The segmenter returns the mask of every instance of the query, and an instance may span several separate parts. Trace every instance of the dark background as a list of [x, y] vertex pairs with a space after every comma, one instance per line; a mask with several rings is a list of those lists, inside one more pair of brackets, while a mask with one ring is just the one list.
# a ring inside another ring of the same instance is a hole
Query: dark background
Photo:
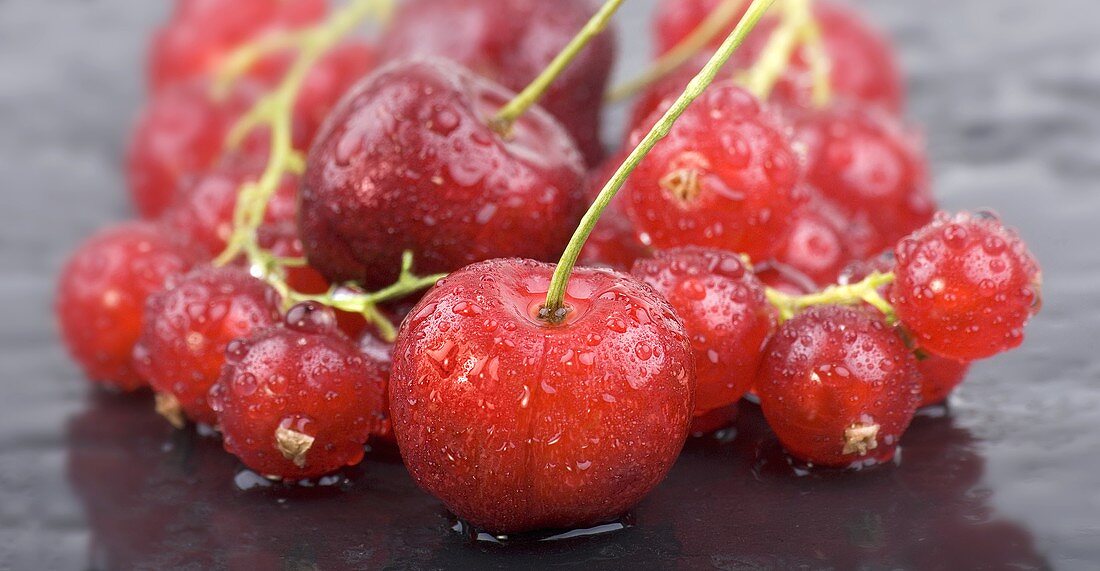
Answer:
[[[89, 389], [56, 342], [51, 307], [55, 271], [80, 238], [128, 213], [121, 165], [124, 139], [142, 95], [143, 54], [147, 35], [167, 11], [168, 0], [0, 0], [0, 352], [0, 568], [30, 569], [133, 568], [262, 568], [423, 567], [535, 565], [744, 569], [799, 566], [846, 568], [1096, 568], [1100, 563], [1100, 367], [1096, 346], [1100, 327], [1100, 191], [1100, 38], [1095, 29], [1100, 9], [1094, 0], [877, 0], [858, 4], [896, 40], [910, 84], [910, 117], [925, 127], [939, 196], [948, 208], [994, 207], [1022, 231], [1045, 267], [1045, 306], [1022, 349], [979, 365], [949, 407], [918, 419], [905, 440], [901, 464], [858, 474], [795, 476], [753, 409], [744, 410], [733, 442], [693, 441], [669, 479], [634, 512], [635, 528], [595, 538], [504, 547], [463, 542], [435, 501], [416, 490], [392, 455], [379, 454], [354, 474], [350, 491], [240, 491], [232, 485], [237, 463], [210, 441], [173, 431], [152, 414], [149, 399], [105, 396]], [[653, 0], [630, 0], [619, 25], [624, 57], [619, 73], [638, 69], [647, 56], [647, 15]]]

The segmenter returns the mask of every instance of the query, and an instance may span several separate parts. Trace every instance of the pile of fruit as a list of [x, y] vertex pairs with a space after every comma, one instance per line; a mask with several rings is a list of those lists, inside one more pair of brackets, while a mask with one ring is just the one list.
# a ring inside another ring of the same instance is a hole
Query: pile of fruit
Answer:
[[[654, 19], [658, 58], [640, 80], [608, 90], [616, 43], [608, 24], [623, 0], [594, 5], [587, 0], [354, 0], [332, 9], [322, 0], [177, 0], [175, 12], [155, 37], [150, 56], [148, 101], [131, 136], [128, 168], [131, 198], [140, 218], [103, 230], [83, 244], [61, 272], [57, 304], [62, 337], [90, 379], [123, 392], [152, 387], [157, 411], [176, 426], [205, 425], [252, 471], [283, 482], [312, 480], [362, 461], [367, 442], [395, 442], [415, 481], [468, 523], [498, 534], [593, 525], [621, 515], [663, 479], [689, 435], [721, 428], [743, 396], [757, 402], [791, 457], [818, 468], [862, 468], [891, 461], [917, 407], [942, 402], [964, 378], [970, 363], [1016, 347], [1040, 303], [1040, 268], [1016, 233], [988, 213], [937, 214], [921, 140], [902, 118], [904, 90], [891, 46], [856, 13], [823, 0], [665, 0]], [[631, 126], [621, 150], [605, 153], [599, 119], [607, 103], [634, 98]], [[351, 36], [368, 21], [378, 31], [370, 41]]]

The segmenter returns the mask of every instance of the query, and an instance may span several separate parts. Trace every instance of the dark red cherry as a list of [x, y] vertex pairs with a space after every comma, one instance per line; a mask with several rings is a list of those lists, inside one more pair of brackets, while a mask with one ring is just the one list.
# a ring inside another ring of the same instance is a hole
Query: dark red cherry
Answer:
[[695, 415], [699, 416], [735, 403], [752, 387], [763, 353], [763, 347], [777, 326], [777, 313], [766, 299], [764, 287], [736, 254], [698, 248], [685, 248], [657, 252], [653, 259], [641, 260], [634, 266], [632, 273], [653, 287], [665, 297], [683, 320], [692, 343], [698, 378]]
[[[803, 194], [796, 184], [801, 174], [799, 160], [788, 140], [784, 124], [761, 106], [754, 97], [730, 81], [714, 83], [682, 116], [665, 139], [659, 142], [628, 179], [623, 190], [628, 212], [637, 229], [657, 248], [695, 245], [748, 254], [752, 259], [764, 259], [777, 252], [792, 227], [791, 215], [803, 201]], [[631, 135], [631, 145], [639, 142], [649, 129], [638, 129]]]
[[308, 149], [326, 117], [336, 106], [345, 93], [374, 69], [377, 59], [376, 51], [373, 45], [360, 40], [349, 40], [335, 47], [318, 61], [306, 76], [296, 101], [294, 114], [296, 146], [303, 150]]
[[920, 401], [919, 375], [913, 355], [897, 335], [878, 317], [858, 309], [833, 306], [818, 306], [809, 309], [784, 324], [768, 345], [755, 387], [766, 419], [783, 445], [793, 456], [816, 465], [839, 467], [864, 466], [887, 461], [893, 457], [900, 437], [908, 426]]
[[167, 289], [151, 296], [147, 302], [142, 334], [134, 350], [135, 365], [139, 373], [159, 395], [163, 407], [168, 397], [170, 405], [163, 413], [178, 427], [182, 426], [179, 410], [193, 421], [213, 426], [217, 419], [207, 399], [210, 388], [218, 379], [225, 361], [226, 349], [232, 341], [252, 335], [255, 331], [278, 323], [281, 317], [279, 296], [272, 288], [243, 269], [232, 267], [215, 268], [203, 266], [182, 277], [169, 280]]
[[146, 384], [133, 368], [132, 352], [141, 330], [144, 306], [149, 295], [163, 288], [168, 278], [187, 271], [198, 259], [197, 253], [181, 245], [159, 226], [146, 222], [127, 222], [103, 230], [87, 240], [75, 251], [60, 273], [55, 305], [61, 336], [72, 356], [91, 380], [125, 390], [135, 390]]
[[417, 482], [470, 524], [498, 533], [596, 525], [621, 515], [663, 479], [683, 445], [692, 416], [695, 381], [694, 361], [685, 329], [667, 302], [650, 287], [630, 277], [608, 270], [576, 268], [568, 285], [564, 322], [551, 324], [539, 318], [554, 266], [513, 259], [482, 262], [452, 273], [427, 294], [407, 318], [395, 346], [390, 401], [394, 428], [404, 461]]
[[311, 151], [301, 191], [300, 224], [304, 246], [312, 265], [335, 283], [361, 279], [371, 290], [391, 284], [397, 276], [403, 251], [414, 251], [417, 271], [423, 274], [453, 270], [478, 260], [513, 255], [547, 260], [558, 257], [584, 209], [583, 163], [571, 141], [554, 119], [536, 107], [518, 119], [509, 137], [501, 137], [487, 125], [490, 117], [513, 96], [506, 89], [444, 60], [413, 60], [389, 65], [355, 87], [328, 120]]
[[[382, 58], [391, 59], [419, 55], [447, 57], [517, 92], [535, 79], [580, 30], [595, 12], [595, 6], [588, 0], [427, 0], [411, 0], [402, 3], [381, 42]], [[590, 165], [598, 164], [604, 153], [600, 137], [602, 103], [615, 56], [615, 38], [612, 30], [594, 38], [554, 83], [539, 103], [565, 126]]]
[[287, 313], [285, 324], [261, 330], [247, 339], [233, 343], [227, 350], [227, 364], [210, 394], [210, 402], [216, 412], [226, 448], [251, 469], [266, 476], [286, 480], [315, 478], [361, 461], [366, 441], [371, 433], [381, 429], [385, 421], [385, 385], [386, 365], [363, 353], [355, 343], [339, 332], [333, 315], [328, 309], [309, 302], [294, 308]]

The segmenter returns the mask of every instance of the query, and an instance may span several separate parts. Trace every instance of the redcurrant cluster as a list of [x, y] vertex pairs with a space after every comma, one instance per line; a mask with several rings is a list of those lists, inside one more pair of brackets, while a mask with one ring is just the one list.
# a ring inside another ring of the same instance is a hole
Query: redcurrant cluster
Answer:
[[[414, 479], [469, 523], [499, 533], [594, 525], [619, 515], [661, 482], [690, 433], [712, 430], [745, 395], [755, 394], [772, 429], [793, 457], [821, 466], [861, 467], [890, 460], [918, 406], [940, 402], [962, 381], [971, 362], [1016, 347], [1039, 304], [1040, 269], [1019, 236], [990, 214], [936, 214], [921, 141], [901, 117], [904, 89], [889, 43], [850, 10], [812, 0], [668, 0], [655, 17], [658, 59], [642, 79], [604, 95], [615, 47], [607, 24], [623, 0], [608, 0], [597, 10], [586, 0], [413, 0], [394, 8], [387, 0], [354, 0], [331, 13], [320, 0], [179, 0], [176, 12], [156, 36], [150, 67], [151, 98], [130, 139], [130, 191], [141, 220], [105, 230], [80, 247], [62, 273], [57, 306], [63, 338], [90, 378], [125, 391], [152, 387], [158, 411], [180, 428], [190, 421], [215, 427], [228, 450], [261, 475], [289, 481], [315, 478], [361, 461], [369, 438], [395, 440]], [[603, 103], [637, 93], [630, 134], [611, 160], [589, 170], [606, 153], [598, 135]], [[378, 47], [346, 36], [370, 17], [383, 24]]]

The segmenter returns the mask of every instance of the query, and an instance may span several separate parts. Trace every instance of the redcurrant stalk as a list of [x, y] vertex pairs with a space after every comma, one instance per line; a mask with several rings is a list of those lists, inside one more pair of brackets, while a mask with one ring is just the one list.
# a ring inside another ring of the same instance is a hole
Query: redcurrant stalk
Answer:
[[568, 310], [564, 305], [564, 296], [569, 278], [585, 243], [602, 214], [630, 175], [658, 142], [666, 136], [678, 119], [690, 105], [715, 79], [721, 69], [757, 24], [775, 0], [753, 0], [747, 11], [719, 48], [662, 117], [629, 155], [602, 189], [580, 222], [555, 270], [551, 280], [545, 303], [540, 315], [545, 320], [552, 322], [561, 322]]
[[766, 293], [768, 300], [779, 312], [780, 321], [786, 321], [802, 310], [815, 305], [855, 305], [866, 303], [871, 305], [883, 313], [889, 323], [897, 322], [893, 307], [879, 294], [879, 289], [894, 282], [896, 277], [892, 272], [884, 273], [874, 272], [858, 283], [843, 285], [832, 285], [819, 292], [803, 295], [793, 296], [768, 287]]
[[793, 54], [800, 46], [807, 50], [813, 78], [813, 99], [815, 104], [821, 106], [827, 104], [831, 95], [828, 77], [829, 71], [829, 61], [822, 44], [820, 30], [814, 17], [811, 0], [786, 0], [783, 9], [783, 18], [770, 37], [761, 55], [750, 69], [741, 74], [740, 82], [761, 101], [767, 100], [779, 79], [789, 66]]
[[549, 87], [574, 60], [593, 38], [602, 33], [624, 0], [606, 0], [599, 10], [590, 19], [580, 31], [534, 80], [498, 111], [491, 121], [494, 130], [503, 135], [507, 135], [516, 120], [520, 117], [541, 98]]

